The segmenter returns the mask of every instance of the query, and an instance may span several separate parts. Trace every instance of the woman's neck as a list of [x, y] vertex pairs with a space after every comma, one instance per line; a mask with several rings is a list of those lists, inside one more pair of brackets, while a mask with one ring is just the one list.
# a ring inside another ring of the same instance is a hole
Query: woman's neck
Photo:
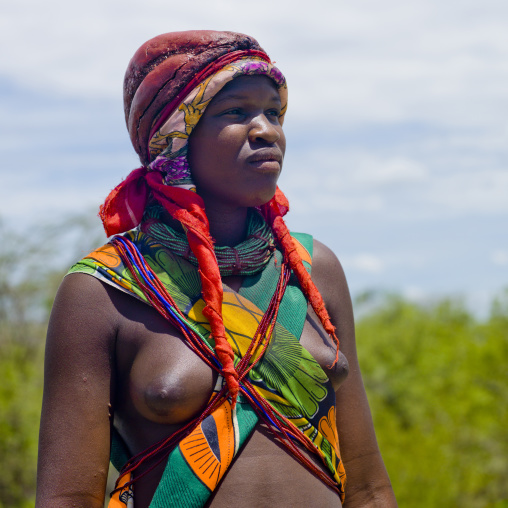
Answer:
[[214, 239], [217, 246], [235, 246], [245, 239], [247, 227], [248, 208], [230, 209], [216, 209], [211, 207], [205, 209], [209, 222], [211, 235]]
[[[210, 233], [217, 246], [234, 246], [239, 244], [245, 239], [247, 231], [249, 208], [241, 208], [233, 210], [219, 210], [211, 207], [205, 209], [209, 221]], [[163, 221], [172, 227], [178, 230], [183, 230], [180, 222], [172, 217], [165, 209], [163, 212]]]

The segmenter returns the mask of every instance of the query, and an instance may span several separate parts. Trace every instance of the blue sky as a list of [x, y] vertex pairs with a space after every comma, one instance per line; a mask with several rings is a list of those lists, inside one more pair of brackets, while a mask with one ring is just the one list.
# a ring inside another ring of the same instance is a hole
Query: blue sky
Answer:
[[0, 44], [3, 49], [0, 64], [0, 217], [28, 228], [67, 214], [95, 210], [110, 190], [138, 164], [125, 128], [121, 94], [123, 74], [131, 55], [143, 41], [159, 33], [196, 28], [233, 30], [253, 34], [285, 73], [289, 86], [289, 107], [285, 125], [289, 145], [280, 184], [293, 206], [287, 221], [292, 229], [310, 232], [334, 249], [343, 263], [353, 295], [367, 289], [393, 290], [418, 300], [444, 295], [463, 295], [474, 309], [484, 312], [489, 298], [508, 284], [508, 4], [503, 0], [448, 0], [444, 5], [439, 1], [359, 0], [354, 2], [317, 0], [303, 8], [289, 1], [234, 2], [197, 0], [191, 4], [162, 1], [143, 2], [87, 0], [86, 4], [51, 0], [18, 0], [0, 8]]

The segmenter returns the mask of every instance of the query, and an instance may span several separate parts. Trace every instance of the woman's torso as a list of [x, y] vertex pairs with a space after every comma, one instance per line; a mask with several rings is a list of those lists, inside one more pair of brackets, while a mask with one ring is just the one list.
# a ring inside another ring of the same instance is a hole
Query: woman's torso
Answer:
[[[217, 375], [183, 343], [181, 334], [151, 307], [121, 292], [117, 292], [115, 305], [119, 313], [119, 326], [116, 350], [116, 370], [115, 425], [133, 455], [141, 452], [154, 443], [168, 436], [201, 411], [209, 400]], [[303, 466], [280, 445], [276, 443], [262, 424], [258, 424], [210, 499], [208, 506], [237, 506], [240, 500], [243, 507], [278, 506], [340, 506], [338, 494], [324, 484]], [[307, 315], [300, 341], [321, 366], [336, 390], [347, 374], [347, 360], [341, 355], [335, 367], [329, 369], [335, 358], [335, 349], [311, 308]], [[163, 463], [150, 474], [136, 482], [134, 487], [136, 508], [148, 506], [164, 468]], [[242, 280], [237, 277], [225, 278], [226, 283], [236, 291]], [[325, 471], [320, 460], [312, 455], [311, 459]]]

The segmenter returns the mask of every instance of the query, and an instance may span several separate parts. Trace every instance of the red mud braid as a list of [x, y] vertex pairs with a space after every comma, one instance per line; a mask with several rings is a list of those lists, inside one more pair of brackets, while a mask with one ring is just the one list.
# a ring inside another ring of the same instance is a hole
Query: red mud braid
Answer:
[[332, 367], [338, 362], [339, 348], [339, 340], [335, 333], [336, 327], [332, 324], [323, 299], [321, 295], [304, 266], [300, 255], [299, 255], [290, 233], [283, 219], [283, 215], [289, 210], [289, 204], [284, 194], [278, 188], [274, 197], [267, 205], [262, 206], [262, 212], [272, 229], [274, 235], [282, 249], [283, 254], [287, 259], [290, 267], [295, 274], [300, 284], [302, 291], [308, 299], [314, 311], [319, 318], [325, 330], [335, 343], [337, 347], [335, 360], [330, 367]]
[[[225, 379], [232, 399], [232, 406], [234, 407], [239, 389], [238, 374], [234, 365], [234, 353], [225, 336], [225, 329], [222, 316], [222, 306], [223, 296], [222, 281], [209, 230], [208, 221], [203, 207], [196, 203], [191, 204], [186, 208], [167, 206], [165, 199], [162, 203], [171, 215], [182, 224], [186, 232], [189, 245], [198, 261], [199, 271], [202, 287], [202, 296], [206, 304], [202, 312], [210, 323], [211, 333], [215, 343], [214, 349], [222, 366], [221, 372]], [[192, 192], [187, 191], [194, 196], [199, 197]]]
[[221, 278], [202, 198], [190, 190], [170, 186], [163, 184], [163, 174], [157, 171], [148, 172], [144, 166], [135, 170], [110, 193], [99, 213], [108, 236], [121, 233], [137, 226], [140, 222], [149, 198], [150, 192], [172, 217], [180, 222], [186, 232], [190, 248], [198, 261], [203, 297], [206, 304], [203, 313], [210, 323], [212, 336], [215, 343], [214, 349], [222, 366], [221, 372], [225, 379], [234, 404], [239, 390], [238, 375], [234, 366], [234, 353], [225, 336], [225, 329], [222, 318], [222, 306], [223, 294]]

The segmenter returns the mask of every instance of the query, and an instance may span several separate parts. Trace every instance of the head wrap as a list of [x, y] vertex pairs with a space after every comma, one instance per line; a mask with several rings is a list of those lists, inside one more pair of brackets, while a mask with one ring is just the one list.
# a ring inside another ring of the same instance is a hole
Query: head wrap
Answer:
[[[211, 100], [229, 81], [243, 75], [266, 75], [274, 81], [281, 98], [281, 108], [280, 120], [282, 124], [287, 106], [287, 88], [284, 76], [271, 62], [269, 57], [252, 37], [232, 32], [198, 31], [165, 33], [148, 41], [138, 49], [128, 66], [124, 82], [124, 107], [127, 126], [133, 146], [144, 166], [134, 171], [110, 193], [99, 213], [108, 236], [126, 231], [140, 224], [150, 194], [166, 208], [172, 202], [187, 209], [191, 200], [202, 208], [201, 200], [180, 192], [176, 189], [194, 189], [187, 158], [187, 145], [189, 137]], [[284, 198], [280, 200], [281, 212], [285, 213], [288, 208]]]
[[146, 42], [136, 51], [127, 68], [124, 80], [124, 104], [125, 118], [132, 143], [144, 166], [151, 162], [148, 153], [148, 143], [151, 131], [163, 114], [168, 114], [170, 110], [175, 110], [191, 90], [210, 75], [234, 59], [241, 51], [246, 54], [259, 53], [266, 55], [255, 39], [246, 35], [230, 32], [204, 31], [187, 31], [162, 34]]
[[[207, 303], [202, 313], [209, 321], [217, 355], [233, 402], [239, 390], [238, 375], [234, 366], [232, 349], [226, 339], [222, 313], [222, 283], [203, 201], [193, 190], [193, 185], [187, 161], [187, 141], [209, 102], [232, 79], [246, 75], [266, 75], [274, 81], [281, 98], [281, 122], [285, 113], [287, 104], [287, 91], [285, 79], [256, 41], [248, 36], [231, 32], [191, 31], [164, 34], [148, 41], [139, 48], [129, 64], [124, 81], [124, 101], [126, 121], [132, 143], [144, 166], [135, 170], [110, 193], [99, 213], [108, 236], [124, 232], [139, 225], [150, 197], [158, 201], [171, 216], [182, 224], [190, 247], [198, 262], [201, 279], [203, 299]], [[337, 362], [338, 354], [338, 341], [321, 296], [304, 267], [282, 217], [287, 213], [290, 204], [278, 187], [275, 196], [261, 208], [261, 213], [270, 227], [289, 264], [325, 329], [337, 343]]]
[[[287, 88], [285, 79], [281, 72], [267, 60], [267, 55], [257, 51], [255, 55], [238, 57], [202, 81], [185, 97], [180, 105], [175, 110], [170, 104], [166, 107], [150, 133], [148, 146], [151, 162], [148, 167], [153, 170], [160, 171], [164, 174], [164, 183], [190, 189], [194, 189], [187, 159], [187, 146], [189, 137], [213, 97], [230, 81], [240, 76], [255, 75], [265, 75], [271, 78], [277, 86], [281, 99], [281, 113], [278, 120], [282, 124], [287, 105]], [[231, 60], [233, 56], [227, 54], [227, 61]], [[239, 56], [243, 52], [237, 52]], [[218, 66], [216, 61], [214, 67]]]

